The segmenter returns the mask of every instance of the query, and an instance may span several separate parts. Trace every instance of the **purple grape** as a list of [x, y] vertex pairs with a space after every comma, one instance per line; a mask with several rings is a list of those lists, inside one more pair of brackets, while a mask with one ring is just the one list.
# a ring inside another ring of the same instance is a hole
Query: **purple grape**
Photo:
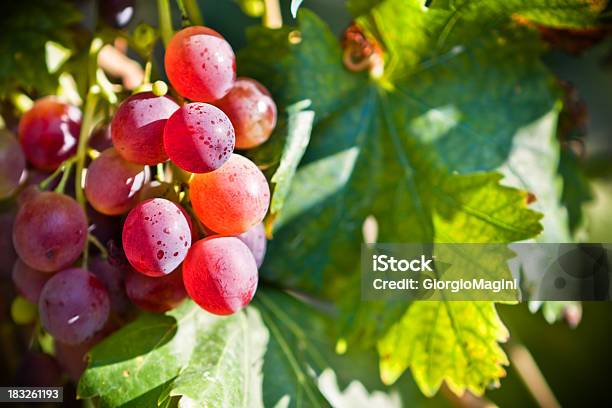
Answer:
[[102, 282], [93, 274], [83, 269], [77, 268], [70, 268], [55, 274], [44, 286], [39, 299], [39, 312], [42, 326], [59, 341], [72, 345], [82, 343], [92, 338], [97, 332], [103, 328], [109, 315], [110, 305], [108, 293]]
[[183, 301], [187, 295], [183, 283], [182, 272], [179, 267], [178, 269], [167, 275], [160, 277], [150, 277], [131, 270], [127, 270], [125, 281], [127, 295], [133, 303], [143, 310], [158, 313], [164, 312], [173, 309]]
[[120, 314], [124, 314], [127, 310], [129, 306], [129, 301], [126, 295], [124, 287], [125, 270], [119, 266], [110, 263], [109, 261], [98, 256], [91, 259], [89, 266], [90, 271], [96, 275], [104, 285], [108, 291], [111, 309], [113, 312]]
[[17, 255], [15, 251], [12, 239], [12, 233], [15, 216], [15, 213], [10, 212], [0, 214], [0, 277], [8, 277], [11, 273], [13, 265], [17, 259]]
[[262, 265], [266, 252], [267, 242], [266, 237], [264, 223], [260, 223], [243, 233], [237, 236], [242, 242], [246, 244], [251, 251], [256, 262], [258, 269]]
[[56, 387], [61, 385], [61, 370], [54, 358], [46, 354], [39, 352], [28, 352], [22, 359], [16, 373], [14, 381], [11, 385], [23, 387]]
[[30, 302], [36, 304], [38, 303], [40, 294], [46, 282], [50, 279], [52, 275], [34, 269], [25, 264], [24, 262], [18, 259], [13, 266], [12, 275], [12, 280], [19, 293]]
[[142, 165], [135, 164], [127, 161], [120, 156], [113, 147], [105, 151], [89, 165], [86, 176], [84, 190], [88, 201], [98, 212], [109, 215], [118, 215], [126, 212], [137, 204], [139, 191], [148, 178], [148, 168]]
[[20, 209], [15, 220], [13, 231], [13, 240], [17, 254], [27, 264], [35, 269], [46, 272], [56, 271], [68, 267], [77, 260], [83, 250], [87, 234], [87, 220], [84, 211], [74, 199], [62, 194], [51, 192], [41, 192], [27, 200]]
[[54, 344], [56, 359], [60, 366], [68, 375], [75, 382], [79, 380], [87, 365], [86, 356], [92, 346], [89, 342], [75, 345], [71, 345], [56, 341]]
[[0, 200], [9, 197], [16, 190], [19, 185], [25, 170], [26, 163], [24, 154], [18, 142], [8, 130], [0, 130]]

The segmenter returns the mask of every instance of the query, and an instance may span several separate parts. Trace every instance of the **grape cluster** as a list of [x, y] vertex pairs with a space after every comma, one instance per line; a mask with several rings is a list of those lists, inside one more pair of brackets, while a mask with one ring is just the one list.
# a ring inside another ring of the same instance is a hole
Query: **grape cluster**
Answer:
[[[13, 237], [0, 236], [4, 253], [12, 266], [12, 280], [21, 297], [14, 305], [14, 314], [24, 321], [29, 317], [22, 305], [37, 304], [41, 326], [55, 338], [59, 364], [74, 378], [83, 371], [82, 357], [91, 346], [131, 317], [133, 306], [154, 313], [169, 311], [189, 296], [207, 312], [228, 316], [249, 304], [258, 285], [258, 271], [267, 249], [263, 220], [269, 208], [270, 192], [267, 180], [258, 167], [246, 157], [235, 153], [234, 149], [250, 149], [267, 141], [276, 125], [277, 110], [268, 90], [251, 78], [236, 78], [235, 54], [228, 42], [218, 33], [206, 27], [189, 27], [175, 34], [166, 49], [165, 69], [176, 98], [145, 90], [128, 97], [115, 110], [110, 121], [104, 121], [81, 135], [81, 110], [53, 97], [40, 98], [20, 120], [17, 139], [8, 131], [0, 131], [0, 199], [17, 195], [15, 216], [1, 220]], [[90, 154], [83, 175], [73, 172], [80, 137], [86, 137]]]

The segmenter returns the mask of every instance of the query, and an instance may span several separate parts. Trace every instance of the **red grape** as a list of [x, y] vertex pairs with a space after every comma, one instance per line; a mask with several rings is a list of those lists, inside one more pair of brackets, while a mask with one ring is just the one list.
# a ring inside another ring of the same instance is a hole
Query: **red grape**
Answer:
[[236, 139], [236, 148], [241, 149], [247, 149], [255, 147], [267, 141], [276, 125], [277, 115], [277, 108], [267, 89], [257, 81], [249, 78], [238, 78], [233, 87], [227, 95], [214, 104], [226, 113], [234, 127]]
[[19, 185], [25, 170], [25, 158], [22, 150], [18, 142], [8, 130], [0, 130], [0, 200], [10, 196], [16, 190]]
[[19, 125], [19, 139], [27, 159], [34, 167], [44, 170], [54, 170], [65, 160], [75, 153], [81, 125], [81, 113], [79, 109], [71, 105], [62, 102], [52, 97], [46, 97], [36, 101], [33, 107], [22, 116]]
[[122, 238], [125, 254], [130, 264], [139, 272], [154, 277], [166, 275], [176, 269], [183, 260], [191, 244], [191, 234], [188, 222], [178, 205], [164, 199], [158, 198], [142, 202], [129, 212], [124, 224]]
[[153, 165], [164, 162], [168, 158], [163, 147], [163, 130], [167, 120], [179, 107], [172, 99], [166, 96], [156, 96], [150, 91], [133, 95], [126, 99], [119, 107], [113, 118], [111, 125], [112, 141], [119, 154], [125, 159], [131, 162], [146, 165]]
[[222, 98], [230, 90], [234, 83], [236, 75], [235, 55], [229, 43], [218, 33], [210, 28], [199, 26], [192, 26], [184, 29], [176, 33], [167, 46], [165, 57], [165, 68], [169, 81], [179, 94], [191, 100], [203, 102], [211, 102]]
[[182, 169], [194, 173], [204, 173], [212, 171], [222, 166], [228, 159], [233, 152], [235, 139], [233, 126], [224, 112], [212, 105], [204, 103], [191, 103], [182, 106], [168, 119], [164, 131], [164, 147], [171, 160]]
[[44, 286], [39, 299], [39, 311], [42, 326], [58, 340], [67, 344], [79, 344], [92, 338], [96, 332], [103, 328], [107, 320], [110, 309], [110, 303], [107, 291], [102, 282], [93, 274], [83, 269], [77, 268], [70, 268], [62, 271], [54, 275]]
[[31, 303], [37, 304], [43, 287], [52, 275], [32, 268], [27, 265], [22, 261], [18, 259], [13, 266], [12, 275], [12, 279], [15, 286], [20, 294]]
[[258, 281], [258, 275], [256, 263], [248, 247], [241, 241], [234, 237], [213, 236], [195, 243], [190, 250], [183, 264], [183, 277], [186, 290], [192, 299], [208, 312], [220, 315], [226, 315], [234, 313], [248, 304], [254, 295]]
[[125, 271], [122, 267], [110, 263], [109, 261], [98, 256], [91, 259], [89, 266], [90, 271], [104, 284], [108, 292], [111, 310], [119, 314], [124, 314], [127, 310], [129, 306], [129, 302], [126, 295], [124, 287]]
[[148, 168], [125, 160], [119, 155], [115, 149], [111, 148], [106, 150], [92, 162], [87, 170], [85, 182], [85, 194], [92, 207], [102, 214], [111, 215], [117, 215], [126, 212], [138, 203], [138, 193], [148, 178]]
[[84, 210], [74, 199], [62, 194], [51, 192], [41, 192], [25, 202], [18, 211], [13, 230], [13, 240], [16, 251], [20, 258], [32, 268], [46, 272], [56, 271], [70, 266], [81, 255], [87, 236], [87, 221]]
[[18, 195], [17, 196], [17, 204], [20, 208], [23, 204], [31, 199], [41, 192], [37, 184], [34, 185], [29, 185], [20, 191]]
[[262, 221], [267, 211], [269, 204], [270, 193], [266, 178], [253, 162], [242, 156], [233, 154], [223, 166], [213, 172], [195, 175], [190, 184], [190, 196], [192, 204], [197, 216], [204, 225], [217, 233], [225, 235], [234, 235], [241, 234]]
[[239, 238], [243, 243], [245, 243], [252, 253], [256, 262], [258, 269], [262, 264], [265, 256], [267, 244], [264, 223], [260, 223], [255, 226], [251, 228], [247, 231], [235, 237]]
[[164, 312], [172, 309], [179, 305], [187, 295], [183, 283], [182, 273], [180, 267], [171, 273], [161, 277], [152, 277], [130, 270], [127, 271], [125, 279], [125, 289], [130, 300], [140, 308], [147, 311], [158, 313]]

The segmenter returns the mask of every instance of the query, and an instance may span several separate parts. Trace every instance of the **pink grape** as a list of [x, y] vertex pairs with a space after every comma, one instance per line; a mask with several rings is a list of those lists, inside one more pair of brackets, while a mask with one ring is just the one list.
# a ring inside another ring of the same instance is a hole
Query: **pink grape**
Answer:
[[36, 101], [31, 109], [24, 114], [19, 123], [19, 139], [27, 160], [36, 168], [49, 171], [55, 170], [61, 163], [76, 152], [77, 145], [81, 124], [81, 113], [78, 108], [62, 102], [53, 97], [46, 97]]
[[151, 277], [128, 269], [125, 280], [125, 289], [130, 300], [140, 308], [144, 310], [156, 313], [164, 312], [172, 309], [178, 306], [187, 296], [183, 283], [182, 272], [180, 268], [171, 273], [161, 277]]
[[135, 163], [146, 165], [153, 165], [164, 162], [168, 159], [163, 146], [163, 132], [167, 119], [180, 107], [172, 99], [166, 96], [156, 96], [150, 91], [133, 95], [126, 99], [119, 107], [113, 118], [111, 125], [112, 141], [117, 151], [125, 160]]
[[270, 193], [266, 178], [253, 162], [242, 156], [233, 154], [223, 166], [213, 172], [195, 175], [190, 184], [190, 197], [195, 213], [203, 224], [211, 230], [223, 235], [235, 235], [243, 233], [262, 221], [267, 211], [269, 205]]
[[260, 145], [268, 140], [276, 125], [277, 117], [277, 110], [276, 105], [270, 95], [269, 91], [260, 83], [250, 78], [238, 78], [229, 93], [214, 104], [226, 113], [234, 127], [236, 139], [236, 149], [249, 149]]
[[179, 94], [191, 100], [202, 102], [211, 102], [219, 99], [229, 92], [235, 81], [236, 73], [235, 55], [229, 43], [218, 33], [210, 28], [199, 26], [192, 26], [177, 32], [172, 38], [167, 47], [165, 57], [165, 68], [169, 81]]
[[118, 215], [126, 212], [138, 203], [138, 193], [147, 180], [149, 175], [147, 167], [129, 162], [122, 158], [113, 147], [106, 150], [92, 162], [87, 170], [85, 182], [85, 194], [92, 207], [102, 214], [111, 215]]
[[87, 234], [87, 221], [84, 210], [74, 199], [62, 194], [51, 192], [41, 192], [27, 200], [18, 211], [13, 230], [13, 241], [17, 253], [24, 262], [35, 269], [46, 272], [56, 271], [67, 267], [77, 260], [83, 250]]
[[234, 313], [244, 307], [251, 301], [257, 287], [258, 279], [257, 267], [251, 251], [243, 242], [234, 237], [211, 236], [195, 243], [190, 250], [183, 264], [183, 276], [185, 287], [189, 295], [196, 303], [209, 312], [220, 315], [226, 315]]
[[57, 273], [46, 283], [40, 295], [39, 304], [39, 312], [42, 326], [59, 341], [72, 345], [82, 343], [90, 339], [105, 326], [110, 310], [110, 303], [107, 291], [102, 282], [94, 275], [86, 270], [78, 268], [70, 268]]
[[188, 223], [180, 206], [164, 199], [156, 198], [142, 202], [129, 212], [124, 224], [122, 238], [124, 251], [129, 262], [137, 271], [146, 275], [156, 277], [168, 274], [177, 268], [183, 260], [191, 244], [191, 234]]
[[18, 259], [13, 266], [12, 275], [12, 279], [18, 292], [31, 303], [37, 304], [43, 287], [52, 275], [34, 269], [25, 264], [24, 262]]
[[19, 207], [23, 206], [24, 203], [28, 201], [39, 193], [41, 192], [37, 184], [34, 185], [29, 185], [22, 189], [19, 193], [17, 197], [17, 203]]
[[183, 106], [179, 109], [168, 119], [164, 131], [164, 147], [171, 160], [182, 169], [194, 173], [205, 173], [215, 170], [223, 165], [228, 160], [234, 149], [234, 129], [228, 117], [217, 107], [204, 103], [191, 103]]
[[24, 154], [18, 142], [8, 130], [0, 130], [0, 200], [9, 197], [19, 186], [25, 171], [26, 162]]
[[251, 251], [256, 261], [257, 267], [260, 268], [263, 262], [265, 256], [267, 244], [264, 223], [260, 223], [245, 232], [237, 236], [242, 242], [246, 244]]

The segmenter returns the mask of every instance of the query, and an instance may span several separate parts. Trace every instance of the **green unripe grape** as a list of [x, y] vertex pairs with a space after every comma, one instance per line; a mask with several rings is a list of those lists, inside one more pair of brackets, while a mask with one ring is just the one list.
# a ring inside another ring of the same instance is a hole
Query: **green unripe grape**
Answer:
[[152, 91], [155, 96], [164, 96], [168, 92], [168, 88], [167, 84], [163, 81], [159, 81], [154, 82], [152, 86]]
[[24, 298], [19, 296], [13, 300], [11, 307], [11, 314], [13, 321], [17, 324], [25, 325], [34, 322], [37, 316], [37, 306], [29, 302]]
[[137, 26], [134, 30], [132, 37], [135, 46], [142, 50], [148, 50], [152, 49], [158, 37], [157, 31], [151, 26], [147, 24], [143, 23]]
[[238, 2], [240, 7], [244, 13], [251, 17], [260, 17], [264, 15], [265, 9], [265, 5], [263, 0], [239, 0]]

